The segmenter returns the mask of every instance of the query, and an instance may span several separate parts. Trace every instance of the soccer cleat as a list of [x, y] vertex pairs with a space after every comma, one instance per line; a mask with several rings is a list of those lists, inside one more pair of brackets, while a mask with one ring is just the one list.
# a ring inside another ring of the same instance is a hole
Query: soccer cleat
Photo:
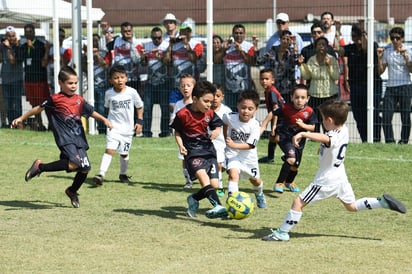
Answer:
[[297, 186], [295, 182], [291, 182], [293, 183], [287, 183], [285, 184], [286, 188], [287, 188], [292, 192], [300, 192], [300, 190], [298, 186]]
[[[407, 210], [406, 209], [402, 202], [400, 201], [388, 194], [385, 194], [381, 197], [384, 198], [380, 200], [381, 203], [384, 208], [388, 208], [391, 210], [399, 212], [405, 214]], [[383, 203], [383, 199], [384, 201], [386, 203]]]
[[194, 218], [196, 217], [196, 213], [199, 207], [199, 203], [198, 201], [194, 199], [192, 195], [189, 195], [187, 198], [188, 207], [187, 214], [189, 217]]
[[191, 189], [193, 185], [193, 182], [189, 181], [187, 181], [183, 187], [185, 189]]
[[279, 193], [283, 193], [284, 191], [284, 183], [276, 183], [273, 189], [275, 192]]
[[220, 197], [224, 197], [225, 193], [225, 190], [222, 188], [220, 188], [216, 190], [217, 196]]
[[39, 170], [39, 165], [43, 163], [41, 160], [36, 159], [33, 163], [32, 165], [27, 171], [25, 175], [25, 181], [27, 182], [33, 178], [33, 177], [38, 176], [43, 172]]
[[257, 206], [260, 208], [266, 208], [266, 202], [265, 197], [263, 193], [257, 194], [259, 193], [255, 193], [256, 200], [257, 202]]
[[125, 174], [120, 174], [119, 177], [120, 182], [125, 183], [131, 183], [131, 181], [129, 180], [131, 177], [132, 176], [128, 176]]
[[78, 193], [74, 192], [71, 191], [69, 186], [65, 191], [66, 195], [70, 198], [72, 206], [75, 208], [79, 208], [80, 205], [78, 197]]
[[98, 186], [102, 186], [103, 182], [103, 176], [99, 174], [98, 174], [94, 176], [92, 180], [93, 180], [94, 183]]
[[257, 161], [260, 163], [274, 163], [274, 158], [264, 157], [262, 158], [261, 158]]
[[289, 241], [290, 237], [288, 233], [283, 231], [279, 229], [275, 229], [277, 230], [272, 230], [271, 229], [272, 233], [268, 235], [263, 237], [262, 240], [265, 241]]
[[215, 207], [205, 212], [206, 217], [213, 219], [216, 218], [227, 218], [228, 215], [225, 207], [221, 205], [216, 205]]

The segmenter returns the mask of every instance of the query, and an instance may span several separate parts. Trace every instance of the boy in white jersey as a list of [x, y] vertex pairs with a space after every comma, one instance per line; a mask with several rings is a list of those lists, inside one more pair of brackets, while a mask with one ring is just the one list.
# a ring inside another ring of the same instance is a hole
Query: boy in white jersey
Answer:
[[345, 154], [349, 139], [349, 134], [348, 129], [345, 124], [349, 110], [349, 107], [346, 102], [335, 100], [324, 102], [319, 108], [325, 132], [326, 133], [304, 132], [300, 132], [293, 137], [293, 142], [297, 146], [302, 138], [307, 138], [321, 143], [319, 153], [319, 169], [312, 183], [295, 199], [289, 212], [282, 224], [277, 230], [273, 230], [272, 233], [262, 238], [262, 240], [269, 241], [289, 241], [289, 231], [300, 221], [302, 214], [302, 209], [308, 205], [327, 198], [334, 197], [338, 198], [347, 210], [354, 212], [367, 209], [382, 208], [390, 209], [402, 213], [406, 213], [406, 209], [402, 203], [388, 194], [384, 194], [380, 197], [376, 198], [372, 198], [366, 197], [356, 200], [352, 187], [348, 180], [344, 166]]
[[266, 203], [263, 191], [263, 182], [260, 175], [257, 152], [257, 144], [260, 137], [260, 123], [254, 117], [260, 102], [260, 98], [256, 91], [243, 91], [240, 95], [237, 104], [238, 113], [231, 113], [223, 116], [223, 126], [226, 143], [226, 168], [229, 175], [228, 190], [229, 195], [239, 191], [238, 181], [243, 178], [248, 179], [253, 186], [257, 202], [258, 208], [266, 208]]
[[[223, 165], [225, 161], [225, 149], [226, 147], [225, 138], [222, 130], [217, 138], [212, 141], [216, 150], [218, 164], [219, 174], [218, 172], [219, 183], [218, 188], [216, 192], [219, 197], [224, 197], [224, 192], [222, 174], [224, 170]], [[233, 112], [229, 107], [222, 103], [224, 99], [224, 92], [222, 86], [218, 84], [214, 84], [215, 88], [216, 88], [216, 92], [213, 103], [211, 107], [218, 116], [222, 119], [224, 115]]]
[[124, 67], [120, 65], [115, 65], [110, 69], [109, 76], [109, 82], [114, 86], [105, 92], [105, 108], [108, 109], [108, 119], [113, 125], [113, 130], [107, 130], [106, 143], [106, 149], [101, 162], [99, 174], [93, 177], [93, 180], [96, 185], [101, 186], [105, 175], [110, 165], [113, 156], [117, 151], [120, 155], [120, 171], [119, 180], [124, 183], [131, 183], [127, 174], [129, 159], [129, 153], [132, 143], [133, 135], [142, 135], [143, 113], [143, 102], [135, 89], [125, 85], [128, 80], [126, 71]]

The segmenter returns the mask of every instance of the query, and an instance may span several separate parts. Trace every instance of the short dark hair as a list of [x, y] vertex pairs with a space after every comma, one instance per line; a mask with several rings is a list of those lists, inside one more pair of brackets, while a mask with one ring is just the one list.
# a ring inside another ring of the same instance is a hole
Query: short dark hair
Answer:
[[356, 24], [353, 24], [351, 30], [352, 35], [361, 36], [362, 36], [362, 31], [360, 27]]
[[221, 90], [223, 94], [225, 93], [222, 85], [218, 83], [213, 83], [213, 84], [216, 89], [216, 91], [219, 90]]
[[320, 105], [318, 108], [319, 110], [325, 118], [329, 117], [333, 119], [334, 119], [334, 124], [338, 126], [342, 125], [346, 122], [349, 111], [349, 107], [347, 103], [345, 101], [337, 100], [328, 100]]
[[324, 12], [323, 12], [320, 17], [321, 19], [326, 15], [330, 15], [332, 20], [334, 19], [334, 16], [332, 12], [328, 11]]
[[28, 28], [33, 30], [34, 32], [35, 30], [35, 28], [33, 24], [29, 23], [25, 25], [24, 28], [24, 29]]
[[155, 32], [159, 32], [159, 30], [162, 34], [163, 33], [161, 28], [159, 27], [154, 27], [153, 29], [152, 27], [151, 33]]
[[308, 87], [304, 84], [296, 84], [292, 89], [290, 92], [290, 95], [293, 95], [294, 94], [296, 90], [301, 89], [302, 89], [306, 90], [308, 97], [309, 95], [309, 91]]
[[235, 29], [239, 28], [243, 28], [241, 29], [246, 30], [244, 25], [242, 24], [235, 24], [232, 29], [232, 33], [233, 33]]
[[109, 71], [109, 78], [110, 78], [115, 74], [113, 73], [117, 73], [126, 74], [127, 75], [125, 67], [122, 65], [115, 65], [111, 67]]
[[199, 98], [205, 95], [210, 93], [214, 95], [215, 95], [216, 91], [216, 87], [210, 82], [206, 80], [197, 81], [193, 89], [192, 94], [193, 97]]
[[126, 27], [130, 27], [129, 26], [133, 28], [133, 26], [130, 22], [126, 21], [122, 23], [121, 23], [120, 27], [122, 28]]
[[239, 103], [245, 100], [252, 100], [256, 107], [257, 109], [260, 103], [260, 97], [258, 93], [256, 91], [252, 90], [245, 90], [241, 92], [238, 100], [237, 103]]
[[282, 32], [281, 30], [280, 36], [281, 38], [286, 35], [292, 35], [292, 33], [288, 30], [283, 30]]
[[217, 35], [213, 35], [212, 40], [216, 39], [215, 38], [219, 39], [222, 44], [223, 42], [223, 40], [221, 36]]
[[259, 73], [260, 75], [264, 73], [271, 73], [272, 75], [273, 76], [274, 76], [273, 71], [271, 68], [264, 68], [262, 69], [261, 69]]
[[405, 33], [404, 32], [403, 28], [399, 27], [395, 27], [391, 29], [389, 33], [390, 36], [392, 36], [392, 34], [398, 34], [402, 37], [400, 38], [404, 38]]
[[63, 66], [59, 72], [58, 76], [58, 80], [64, 82], [69, 79], [70, 76], [77, 76], [77, 74], [75, 70], [72, 67], [68, 66]]
[[325, 32], [325, 28], [324, 27], [321, 23], [320, 21], [317, 21], [313, 23], [311, 27], [311, 31], [312, 33], [315, 28], [319, 28], [323, 31], [321, 32]]
[[319, 37], [319, 38], [315, 40], [314, 45], [315, 43], [315, 48], [319, 42], [322, 41], [326, 42], [326, 45], [329, 45], [329, 42], [327, 38], [323, 37]]

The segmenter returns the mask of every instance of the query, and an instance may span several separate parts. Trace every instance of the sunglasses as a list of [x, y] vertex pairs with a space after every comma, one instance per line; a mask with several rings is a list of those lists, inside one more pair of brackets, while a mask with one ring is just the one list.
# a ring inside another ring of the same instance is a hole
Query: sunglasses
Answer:
[[163, 37], [159, 36], [152, 36], [151, 39], [154, 40], [159, 40]]
[[106, 30], [106, 33], [113, 33], [113, 30]]
[[281, 25], [283, 25], [287, 23], [288, 22], [280, 21], [282, 20], [278, 20], [277, 19], [276, 24]]
[[390, 36], [390, 39], [393, 41], [394, 40], [398, 41], [402, 39], [402, 37], [398, 36]]

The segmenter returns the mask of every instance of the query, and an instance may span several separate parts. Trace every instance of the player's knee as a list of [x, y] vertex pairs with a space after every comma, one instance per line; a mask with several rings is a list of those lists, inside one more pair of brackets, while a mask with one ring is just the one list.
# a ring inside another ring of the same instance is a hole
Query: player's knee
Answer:
[[286, 162], [287, 160], [287, 162], [290, 166], [294, 166], [296, 162], [296, 158], [287, 158]]

